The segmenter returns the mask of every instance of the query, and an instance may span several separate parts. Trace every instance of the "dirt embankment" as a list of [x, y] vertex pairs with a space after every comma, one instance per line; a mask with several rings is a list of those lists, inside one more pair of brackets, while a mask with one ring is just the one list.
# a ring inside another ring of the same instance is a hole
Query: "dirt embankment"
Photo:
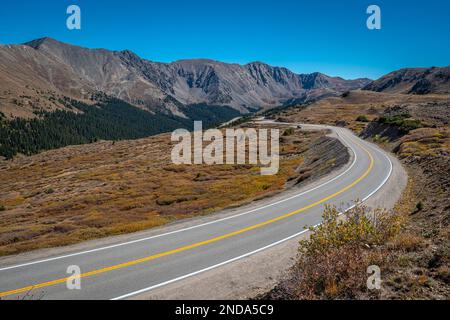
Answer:
[[326, 136], [320, 138], [310, 145], [309, 149], [303, 154], [304, 160], [297, 170], [296, 170], [300, 175], [294, 179], [294, 184], [304, 184], [315, 180], [339, 168], [350, 161], [350, 155], [346, 147], [336, 138]]
[[[397, 207], [398, 211], [407, 216], [403, 232], [393, 241], [399, 248], [391, 253], [392, 257], [391, 269], [383, 287], [383, 297], [402, 299], [418, 298], [433, 299], [448, 299], [450, 295], [450, 185], [450, 111], [449, 103], [432, 103], [426, 104], [404, 105], [389, 109], [383, 114], [385, 118], [393, 120], [388, 123], [380, 124], [378, 120], [372, 123], [362, 134], [369, 139], [376, 140], [386, 148], [395, 152], [406, 168], [410, 179], [408, 188]], [[412, 122], [414, 127], [408, 127]], [[405, 120], [411, 121], [405, 124]]]
[[368, 124], [362, 131], [360, 135], [363, 139], [383, 139], [394, 143], [399, 142], [399, 139], [407, 135], [414, 130], [421, 128], [430, 128], [435, 129], [448, 127], [450, 119], [450, 108], [448, 108], [448, 103], [436, 102], [431, 103], [409, 104], [396, 104], [385, 109], [384, 112]]

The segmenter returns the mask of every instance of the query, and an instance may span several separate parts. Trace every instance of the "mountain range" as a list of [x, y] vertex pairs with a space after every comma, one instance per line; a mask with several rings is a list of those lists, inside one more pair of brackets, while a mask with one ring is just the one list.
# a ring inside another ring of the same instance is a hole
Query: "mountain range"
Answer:
[[398, 70], [390, 73], [377, 80], [370, 83], [364, 89], [378, 92], [408, 94], [446, 94], [450, 93], [450, 67], [440, 68], [436, 67], [430, 68], [407, 68]]
[[331, 77], [318, 72], [310, 74], [297, 74], [285, 68], [271, 66], [261, 62], [254, 62], [243, 65], [226, 63], [204, 59], [181, 60], [170, 63], [153, 62], [142, 58], [130, 51], [112, 51], [104, 49], [90, 49], [63, 43], [49, 38], [43, 38], [20, 45], [0, 45], [0, 155], [9, 159], [18, 154], [28, 155], [69, 145], [90, 143], [99, 140], [137, 139], [179, 128], [192, 129], [193, 120], [202, 120], [205, 128], [212, 127], [250, 112], [294, 105], [339, 95], [346, 96], [349, 91], [362, 89], [393, 94], [450, 94], [450, 68], [424, 68], [404, 69], [393, 72], [375, 81], [367, 79], [346, 80], [338, 77]]
[[[204, 104], [210, 106], [228, 106], [244, 114], [257, 109], [274, 107], [293, 102], [304, 102], [322, 97], [337, 95], [347, 91], [361, 88], [370, 83], [370, 79], [345, 80], [338, 77], [331, 77], [320, 73], [304, 74], [296, 74], [285, 68], [273, 67], [261, 62], [253, 62], [245, 65], [231, 64], [205, 59], [182, 60], [171, 63], [160, 63], [143, 59], [130, 51], [111, 51], [103, 49], [89, 49], [63, 43], [50, 38], [43, 38], [20, 45], [0, 45], [0, 79], [3, 91], [3, 109], [14, 115], [29, 115], [32, 110], [28, 107], [37, 103], [34, 99], [36, 92], [50, 92], [83, 100], [98, 92], [120, 99], [140, 108], [154, 112], [161, 112], [181, 117], [187, 117], [181, 106]], [[10, 92], [13, 96], [19, 93], [26, 97], [31, 97], [18, 106], [10, 105], [11, 97], [4, 96]], [[63, 107], [50, 101], [48, 107], [49, 111]]]

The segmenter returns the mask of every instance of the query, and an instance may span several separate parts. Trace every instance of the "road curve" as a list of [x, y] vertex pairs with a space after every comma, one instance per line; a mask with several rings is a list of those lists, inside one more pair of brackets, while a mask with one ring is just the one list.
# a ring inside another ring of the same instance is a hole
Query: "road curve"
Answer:
[[[83, 251], [29, 261], [15, 265], [6, 265], [0, 261], [0, 299], [17, 299], [31, 294], [33, 298], [52, 299], [125, 299], [212, 269], [264, 250], [296, 237], [305, 232], [305, 227], [320, 224], [322, 212], [326, 204], [336, 205], [344, 210], [350, 208], [357, 199], [364, 201], [376, 193], [390, 178], [392, 171], [392, 164], [389, 158], [383, 151], [372, 144], [358, 138], [344, 128], [326, 127], [331, 129], [348, 148], [353, 155], [351, 162], [343, 172], [320, 185], [284, 199], [272, 202], [259, 208], [203, 223], [179, 230], [164, 232], [164, 227], [158, 235], [102, 247], [93, 247]], [[80, 290], [67, 290], [67, 268], [74, 265], [79, 266], [82, 273]], [[304, 126], [314, 128], [324, 128], [324, 126]]]

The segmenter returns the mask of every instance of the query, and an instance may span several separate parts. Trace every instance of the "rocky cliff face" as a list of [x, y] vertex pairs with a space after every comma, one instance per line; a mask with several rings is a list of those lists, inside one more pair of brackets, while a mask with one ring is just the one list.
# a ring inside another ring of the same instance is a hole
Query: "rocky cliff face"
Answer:
[[298, 99], [305, 101], [322, 96], [339, 94], [345, 91], [361, 88], [369, 83], [369, 79], [348, 80], [330, 77], [319, 73], [307, 74], [296, 74], [285, 68], [273, 67], [260, 62], [255, 62], [244, 65], [230, 64], [204, 59], [182, 60], [171, 63], [158, 63], [143, 59], [130, 51], [110, 51], [103, 49], [89, 49], [62, 43], [47, 37], [29, 42], [24, 45], [0, 46], [0, 78], [8, 89], [36, 88], [57, 91], [77, 97], [87, 93], [100, 91], [121, 99], [145, 109], [162, 111], [181, 116], [180, 105], [202, 104], [211, 105], [225, 105], [245, 113], [254, 108], [270, 108]]

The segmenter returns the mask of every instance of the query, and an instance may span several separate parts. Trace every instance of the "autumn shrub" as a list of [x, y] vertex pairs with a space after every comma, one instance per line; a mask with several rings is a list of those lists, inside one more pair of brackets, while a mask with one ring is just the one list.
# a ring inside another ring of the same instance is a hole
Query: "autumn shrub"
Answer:
[[323, 224], [310, 228], [312, 232], [310, 239], [300, 241], [299, 259], [293, 270], [293, 277], [290, 282], [284, 284], [291, 297], [295, 299], [351, 299], [358, 298], [361, 292], [369, 292], [366, 286], [367, 276], [367, 267], [371, 265], [381, 266], [386, 263], [387, 256], [385, 252], [377, 249], [399, 233], [403, 220], [400, 215], [383, 210], [376, 210], [370, 211], [366, 207], [358, 205], [341, 216], [338, 210], [334, 207], [326, 207], [323, 214]]
[[357, 122], [369, 122], [369, 118], [368, 120], [367, 116], [363, 115], [359, 115], [356, 119]]
[[283, 136], [290, 136], [294, 134], [295, 132], [293, 128], [288, 128], [284, 131]]
[[416, 205], [416, 210], [418, 211], [422, 211], [424, 208], [423, 202], [421, 201], [419, 201]]

